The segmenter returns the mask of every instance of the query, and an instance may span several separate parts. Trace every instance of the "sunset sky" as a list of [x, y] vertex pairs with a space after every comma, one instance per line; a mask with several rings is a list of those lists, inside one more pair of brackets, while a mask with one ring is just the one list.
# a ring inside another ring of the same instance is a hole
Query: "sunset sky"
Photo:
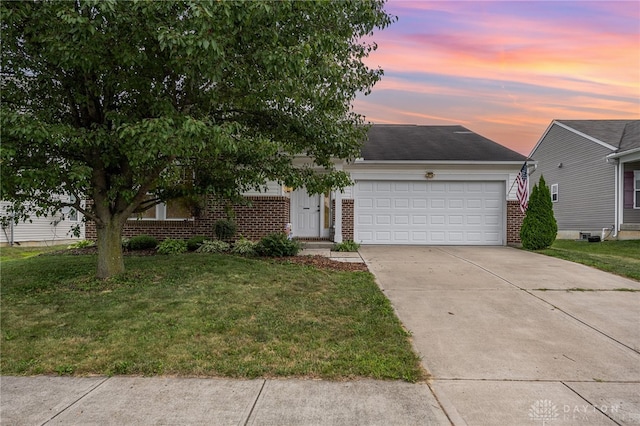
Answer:
[[365, 62], [371, 67], [381, 67], [386, 73], [369, 96], [358, 96], [353, 109], [374, 123], [459, 124], [523, 154], [528, 154], [553, 119], [640, 119], [640, 2], [636, 1], [398, 1], [391, 0], [386, 5], [387, 12], [398, 17], [397, 21], [385, 30], [376, 32], [373, 38], [379, 47]]

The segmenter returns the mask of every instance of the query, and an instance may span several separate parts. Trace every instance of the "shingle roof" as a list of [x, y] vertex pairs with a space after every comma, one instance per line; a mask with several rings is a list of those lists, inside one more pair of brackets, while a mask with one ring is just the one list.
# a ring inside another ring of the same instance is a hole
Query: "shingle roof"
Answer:
[[364, 160], [377, 161], [520, 161], [525, 161], [526, 157], [467, 129], [460, 125], [442, 126], [398, 125], [385, 125], [379, 124], [372, 126], [368, 133], [368, 139], [363, 146], [361, 155]]
[[634, 149], [640, 148], [640, 120], [634, 120], [626, 125], [619, 147], [618, 152], [622, 152]]
[[[622, 141], [626, 126], [640, 120], [555, 120], [555, 121], [563, 124], [577, 131], [590, 136], [617, 148], [622, 148]], [[625, 144], [630, 142], [625, 141]]]

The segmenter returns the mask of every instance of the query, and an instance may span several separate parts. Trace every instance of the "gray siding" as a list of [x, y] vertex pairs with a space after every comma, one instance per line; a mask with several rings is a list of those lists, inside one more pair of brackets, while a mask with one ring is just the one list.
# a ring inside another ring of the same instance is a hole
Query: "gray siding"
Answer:
[[[542, 174], [548, 186], [558, 184], [559, 200], [553, 204], [554, 212], [560, 231], [591, 231], [614, 225], [614, 208], [615, 166], [606, 162], [605, 157], [612, 152], [608, 149], [554, 124], [531, 156], [538, 164], [537, 170], [531, 176], [531, 187], [538, 182]], [[557, 167], [561, 162], [563, 167]]]
[[[640, 224], [640, 209], [623, 209], [623, 224]], [[640, 162], [635, 162], [631, 163], [624, 164], [624, 170], [625, 172], [637, 170], [640, 170]]]

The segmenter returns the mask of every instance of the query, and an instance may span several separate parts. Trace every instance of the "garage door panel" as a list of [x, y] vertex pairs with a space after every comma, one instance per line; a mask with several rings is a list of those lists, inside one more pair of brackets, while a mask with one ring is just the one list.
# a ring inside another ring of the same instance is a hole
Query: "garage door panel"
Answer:
[[355, 184], [355, 237], [357, 241], [366, 244], [449, 244], [502, 245], [504, 238], [504, 182], [399, 182], [366, 181]]
[[409, 216], [407, 215], [398, 215], [394, 216], [394, 224], [397, 225], [408, 225], [409, 223]]
[[411, 218], [411, 223], [414, 225], [426, 225], [427, 223], [427, 216], [425, 215], [412, 215]]

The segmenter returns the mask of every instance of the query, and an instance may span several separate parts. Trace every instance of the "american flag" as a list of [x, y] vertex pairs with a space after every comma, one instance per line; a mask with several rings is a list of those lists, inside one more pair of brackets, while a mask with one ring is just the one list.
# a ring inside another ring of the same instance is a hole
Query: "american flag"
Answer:
[[528, 181], [527, 163], [525, 162], [520, 171], [516, 179], [517, 185], [517, 198], [519, 202], [521, 211], [525, 214], [528, 204], [529, 193], [528, 188]]

